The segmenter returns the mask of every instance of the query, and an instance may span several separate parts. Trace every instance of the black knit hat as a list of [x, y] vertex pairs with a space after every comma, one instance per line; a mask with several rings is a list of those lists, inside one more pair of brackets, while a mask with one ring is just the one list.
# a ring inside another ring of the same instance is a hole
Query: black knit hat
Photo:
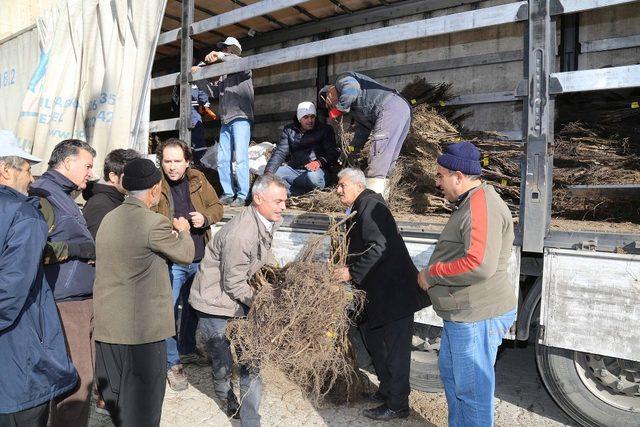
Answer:
[[443, 167], [451, 171], [459, 171], [467, 175], [481, 175], [482, 171], [480, 163], [480, 151], [470, 141], [462, 141], [460, 142], [451, 144], [446, 147], [443, 154], [437, 158], [437, 163]]
[[145, 190], [150, 188], [161, 180], [161, 174], [159, 170], [152, 161], [148, 159], [138, 158], [127, 163], [124, 168], [124, 175], [122, 184], [125, 189], [129, 191], [134, 191]]

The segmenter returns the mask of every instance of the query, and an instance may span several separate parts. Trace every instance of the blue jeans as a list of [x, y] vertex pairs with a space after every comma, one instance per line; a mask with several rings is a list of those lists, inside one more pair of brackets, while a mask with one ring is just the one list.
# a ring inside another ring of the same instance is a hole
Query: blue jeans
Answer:
[[195, 335], [197, 324], [197, 318], [194, 311], [188, 303], [188, 299], [192, 280], [198, 270], [199, 262], [195, 262], [189, 265], [170, 264], [170, 277], [172, 284], [172, 294], [174, 310], [174, 314], [176, 322], [176, 336], [171, 337], [166, 339], [167, 355], [167, 369], [180, 363], [180, 354], [186, 354], [194, 352], [196, 348]]
[[444, 321], [439, 358], [439, 367], [448, 405], [448, 423], [450, 427], [465, 426], [490, 427], [494, 425], [494, 406], [495, 374], [494, 367], [498, 348], [502, 342], [503, 337], [509, 330], [515, 319], [515, 309], [503, 315], [472, 323]]
[[[213, 379], [215, 392], [219, 399], [226, 401], [229, 392], [234, 392], [231, 381], [233, 362], [229, 342], [225, 335], [225, 329], [228, 322], [231, 318], [219, 316], [213, 316], [198, 312], [200, 329], [212, 362]], [[262, 392], [262, 383], [258, 370], [250, 368], [244, 365], [239, 365], [240, 381], [240, 417], [243, 427], [260, 426], [259, 408]]]
[[[250, 133], [251, 125], [250, 120], [239, 118], [221, 126], [218, 151], [217, 156], [217, 169], [221, 185], [223, 189], [223, 196], [235, 196], [246, 199], [249, 193], [249, 178], [248, 149], [250, 141]], [[235, 153], [237, 191], [235, 191], [236, 186], [234, 186], [232, 170], [233, 153]]]
[[316, 188], [323, 189], [325, 186], [325, 172], [320, 168], [315, 171], [310, 171], [306, 169], [295, 169], [287, 165], [283, 165], [278, 168], [275, 174], [284, 180], [287, 185], [288, 194], [295, 196], [304, 194]]

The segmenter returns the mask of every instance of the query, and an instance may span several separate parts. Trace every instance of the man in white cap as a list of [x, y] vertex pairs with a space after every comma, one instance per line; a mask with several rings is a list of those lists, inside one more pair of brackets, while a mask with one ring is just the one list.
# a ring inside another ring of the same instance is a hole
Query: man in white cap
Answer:
[[316, 120], [316, 106], [311, 102], [306, 101], [299, 104], [293, 122], [284, 127], [280, 140], [265, 168], [265, 174], [275, 174], [283, 179], [287, 183], [289, 195], [294, 196], [306, 193], [316, 188], [322, 189], [325, 185], [325, 177], [328, 171], [338, 158], [339, 153], [333, 128]]
[[74, 388], [78, 377], [67, 353], [63, 332], [51, 289], [44, 277], [42, 258], [47, 239], [48, 225], [38, 209], [38, 198], [27, 197], [28, 187], [33, 181], [30, 165], [42, 161], [21, 149], [15, 136], [10, 131], [0, 130], [0, 224], [0, 292], [0, 364], [3, 368], [3, 373], [0, 377], [0, 426], [46, 426], [49, 412], [50, 401]]
[[[221, 76], [213, 88], [213, 98], [219, 98], [218, 113], [221, 123], [217, 160], [217, 169], [224, 194], [219, 198], [222, 204], [234, 206], [244, 206], [250, 189], [249, 180], [248, 150], [253, 119], [253, 111], [254, 93], [251, 69]], [[204, 58], [207, 64], [230, 61], [239, 59], [242, 51], [240, 43], [234, 37], [228, 37], [225, 41], [217, 44], [218, 51], [212, 51]], [[232, 172], [232, 162], [235, 156], [236, 166], [235, 170], [237, 187], [234, 183]]]

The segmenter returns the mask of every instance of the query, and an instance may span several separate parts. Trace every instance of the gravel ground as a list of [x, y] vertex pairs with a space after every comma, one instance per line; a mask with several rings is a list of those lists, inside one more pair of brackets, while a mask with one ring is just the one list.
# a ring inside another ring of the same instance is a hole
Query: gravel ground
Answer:
[[[410, 399], [412, 411], [409, 419], [383, 423], [370, 422], [360, 414], [362, 410], [372, 404], [359, 403], [344, 405], [326, 404], [318, 409], [300, 395], [293, 385], [273, 375], [265, 374], [265, 384], [261, 408], [262, 422], [264, 426], [359, 426], [391, 425], [406, 426], [446, 426], [447, 414], [446, 400], [443, 393], [432, 393], [412, 392]], [[533, 347], [518, 348], [508, 341], [496, 364], [496, 426], [530, 426], [543, 427], [575, 425], [549, 397], [537, 373]], [[241, 426], [239, 420], [228, 420], [214, 396], [209, 367], [186, 365], [187, 373], [191, 384], [188, 390], [178, 393], [167, 388], [163, 409], [161, 426]], [[92, 418], [89, 425], [93, 427], [112, 426], [108, 417], [101, 416], [92, 411]]]

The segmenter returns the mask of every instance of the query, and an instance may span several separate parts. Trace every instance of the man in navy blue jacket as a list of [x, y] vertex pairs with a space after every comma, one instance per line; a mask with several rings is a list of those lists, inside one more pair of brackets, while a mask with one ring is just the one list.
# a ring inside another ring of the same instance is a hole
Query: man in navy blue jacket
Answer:
[[48, 226], [38, 209], [38, 199], [26, 197], [28, 187], [33, 180], [29, 164], [41, 161], [23, 151], [11, 132], [2, 130], [0, 134], [0, 365], [4, 371], [0, 378], [0, 425], [46, 426], [50, 401], [73, 388], [77, 381], [77, 374], [67, 355], [63, 333], [51, 290], [44, 277], [42, 255], [47, 239]]
[[61, 320], [68, 350], [79, 377], [78, 385], [71, 393], [57, 400], [56, 405], [52, 406], [51, 427], [86, 426], [89, 416], [90, 392], [93, 380], [93, 354], [92, 331], [93, 303], [92, 298], [95, 273], [95, 243], [82, 214], [74, 199], [74, 192], [85, 189], [89, 180], [92, 176], [93, 160], [96, 154], [94, 149], [85, 142], [72, 139], [62, 141], [55, 146], [50, 156], [48, 170], [29, 188], [29, 194], [40, 198], [40, 209], [47, 223], [49, 232], [43, 261], [45, 277], [51, 287]]
[[311, 102], [303, 102], [298, 105], [294, 122], [284, 127], [280, 140], [265, 168], [265, 175], [274, 173], [285, 181], [287, 185], [288, 194], [294, 196], [306, 193], [316, 188], [323, 189], [325, 185], [325, 176], [328, 170], [336, 161], [339, 155], [334, 132], [332, 127], [317, 121], [315, 105]]

